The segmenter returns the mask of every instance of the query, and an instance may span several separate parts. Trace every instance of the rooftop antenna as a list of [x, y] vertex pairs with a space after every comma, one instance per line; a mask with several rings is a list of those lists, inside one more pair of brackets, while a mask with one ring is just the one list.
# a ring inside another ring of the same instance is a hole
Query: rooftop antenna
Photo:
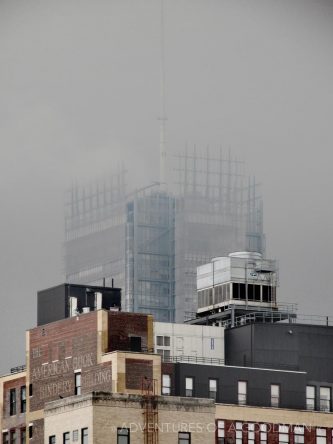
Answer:
[[160, 90], [161, 98], [161, 113], [159, 118], [160, 124], [160, 176], [159, 180], [161, 185], [165, 188], [167, 183], [166, 170], [167, 157], [166, 148], [166, 142], [165, 138], [166, 128], [166, 122], [167, 118], [166, 114], [165, 93], [165, 65], [164, 42], [164, 0], [161, 0], [161, 11], [160, 34], [160, 51], [161, 56], [160, 63], [160, 74], [161, 92]]

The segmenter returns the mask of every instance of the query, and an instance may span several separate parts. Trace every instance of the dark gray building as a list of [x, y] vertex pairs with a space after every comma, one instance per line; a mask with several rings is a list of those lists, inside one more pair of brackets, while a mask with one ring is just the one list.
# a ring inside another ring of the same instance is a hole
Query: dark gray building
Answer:
[[121, 289], [112, 287], [88, 286], [64, 283], [57, 286], [37, 292], [37, 326], [44, 325], [52, 322], [70, 317], [83, 312], [87, 312], [102, 309], [111, 310], [121, 310]]

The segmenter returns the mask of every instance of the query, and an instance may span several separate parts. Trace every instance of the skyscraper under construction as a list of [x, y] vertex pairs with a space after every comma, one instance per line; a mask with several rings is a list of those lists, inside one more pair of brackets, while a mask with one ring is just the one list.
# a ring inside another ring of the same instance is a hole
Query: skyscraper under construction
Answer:
[[[164, 38], [164, 1], [160, 0], [160, 55], [161, 107], [159, 119], [160, 123], [160, 166], [159, 183], [127, 194], [125, 184], [125, 172], [121, 171], [106, 180], [87, 186], [72, 186], [66, 206], [65, 231], [65, 271], [67, 283], [100, 284], [104, 281], [108, 285], [112, 285], [112, 278], [118, 287], [122, 288], [122, 306], [124, 310], [151, 313], [159, 321], [183, 322], [186, 316], [192, 317], [197, 308], [196, 277], [196, 267], [209, 262], [215, 256], [226, 255], [237, 250], [247, 250], [263, 253], [264, 245], [262, 199], [257, 195], [255, 181], [247, 178], [244, 172], [244, 164], [231, 156], [230, 152], [225, 155], [220, 151], [214, 154], [207, 149], [204, 154], [193, 149], [190, 153], [186, 150], [178, 158], [176, 167], [172, 170], [167, 154], [166, 133], [166, 88]], [[177, 174], [172, 178], [167, 167]]]
[[222, 152], [212, 154], [207, 150], [204, 154], [193, 151], [185, 151], [178, 159], [172, 184], [154, 184], [127, 194], [125, 183], [125, 172], [121, 171], [107, 179], [89, 186], [73, 186], [68, 194], [65, 222], [65, 269], [66, 279], [68, 283], [101, 284], [104, 280], [107, 285], [114, 283], [123, 290], [122, 301], [123, 310], [152, 313], [156, 320], [182, 322], [196, 310], [196, 267], [208, 262], [214, 257], [241, 250], [264, 252], [263, 216], [262, 199], [257, 194], [255, 181], [244, 174], [244, 164], [232, 157], [230, 153], [224, 156]]

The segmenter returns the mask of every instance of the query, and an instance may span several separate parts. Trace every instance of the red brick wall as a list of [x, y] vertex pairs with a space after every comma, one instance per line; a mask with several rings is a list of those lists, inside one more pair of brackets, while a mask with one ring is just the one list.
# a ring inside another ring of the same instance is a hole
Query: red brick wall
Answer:
[[[304, 444], [316, 444], [316, 427], [311, 427], [304, 424], [298, 424], [290, 425], [286, 424], [289, 429], [289, 444], [294, 444], [294, 426], [304, 426]], [[224, 420], [225, 426], [225, 444], [236, 444], [236, 421]], [[267, 444], [279, 444], [279, 423], [270, 424], [266, 423], [267, 427]], [[248, 430], [247, 423], [243, 422], [242, 444], [248, 444]], [[260, 444], [260, 423], [255, 423], [255, 444]], [[327, 444], [332, 444], [332, 429], [327, 427]], [[218, 442], [217, 439], [217, 432], [216, 435], [216, 442]]]
[[126, 377], [126, 388], [129, 389], [140, 390], [142, 387], [142, 381], [145, 376], [148, 380], [153, 378], [153, 361], [148, 360], [132, 359], [125, 359]]
[[[81, 369], [81, 392], [86, 393], [97, 390], [112, 391], [112, 372], [111, 363], [97, 364], [97, 312], [92, 312], [80, 316], [62, 320], [39, 327], [30, 331], [30, 381], [33, 385], [33, 395], [30, 399], [30, 411], [41, 410], [45, 403], [63, 397], [75, 395], [75, 370]], [[31, 444], [41, 444], [43, 440], [43, 421], [34, 421], [34, 434]]]
[[[21, 387], [26, 385], [26, 381], [25, 377], [18, 377], [18, 378], [4, 383], [3, 402], [3, 413], [2, 411], [3, 419], [3, 428], [8, 429], [19, 428], [25, 425], [25, 413], [21, 413]], [[16, 389], [16, 415], [10, 416], [10, 389]]]
[[147, 315], [143, 314], [120, 312], [113, 312], [111, 311], [108, 313], [109, 327], [108, 337], [109, 341], [109, 345], [108, 352], [119, 350], [120, 351], [130, 351], [130, 336], [141, 336], [141, 343], [143, 350], [147, 349], [148, 327], [148, 319]]
[[78, 369], [82, 370], [82, 389], [84, 390], [84, 382], [92, 381], [91, 373], [99, 370], [97, 363], [97, 312], [87, 314], [59, 321], [36, 328], [30, 331], [30, 381], [33, 385], [33, 395], [30, 399], [30, 411], [42, 409], [45, 402], [68, 396], [74, 395], [74, 371]]

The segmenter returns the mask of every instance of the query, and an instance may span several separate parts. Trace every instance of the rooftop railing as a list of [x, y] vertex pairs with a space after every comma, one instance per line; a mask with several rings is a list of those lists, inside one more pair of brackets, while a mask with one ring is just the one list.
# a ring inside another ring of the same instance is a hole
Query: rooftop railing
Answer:
[[240, 362], [236, 361], [231, 362], [225, 365], [225, 359], [210, 357], [190, 356], [186, 355], [172, 356], [166, 356], [162, 356], [162, 361], [165, 363], [183, 363], [196, 364], [209, 365], [224, 366], [224, 365], [236, 367], [256, 368], [269, 369], [289, 371], [299, 371], [299, 367], [297, 365], [289, 364], [284, 364], [275, 362], [245, 361]]
[[13, 366], [10, 370], [10, 373], [13, 374], [22, 372], [26, 370], [26, 365], [22, 365], [14, 367]]

